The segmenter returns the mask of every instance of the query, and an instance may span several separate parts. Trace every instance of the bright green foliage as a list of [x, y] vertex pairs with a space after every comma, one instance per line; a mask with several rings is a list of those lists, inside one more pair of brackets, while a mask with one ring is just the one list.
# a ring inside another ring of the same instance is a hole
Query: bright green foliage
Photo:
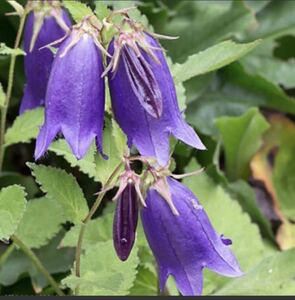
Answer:
[[63, 6], [67, 8], [65, 9], [68, 9], [71, 15], [75, 21], [77, 23], [81, 21], [82, 21], [83, 18], [88, 15], [93, 15], [93, 13], [90, 7], [89, 7], [85, 4], [75, 0], [69, 0], [63, 2]]
[[25, 53], [22, 49], [16, 48], [18, 49], [13, 49], [7, 46], [3, 43], [0, 43], [0, 55], [25, 55]]
[[12, 126], [7, 131], [5, 135], [5, 145], [7, 146], [18, 143], [28, 143], [38, 135], [39, 127], [43, 124], [44, 116], [44, 108], [37, 108], [33, 110], [29, 110], [25, 112], [21, 115], [16, 118]]
[[106, 183], [116, 167], [120, 164], [125, 153], [126, 145], [126, 138], [119, 127], [115, 121], [107, 121], [103, 136], [103, 152], [107, 155], [108, 159], [104, 159], [100, 154], [96, 154], [95, 158], [97, 177], [102, 184]]
[[65, 172], [64, 170], [55, 168], [42, 165], [37, 165], [32, 163], [28, 163], [28, 165], [31, 169], [32, 173], [36, 180], [40, 185], [40, 187], [44, 193], [46, 193], [47, 198], [51, 199], [59, 203], [62, 209], [64, 221], [68, 221], [79, 224], [86, 216], [88, 212], [87, 202], [84, 197], [83, 193], [76, 180], [74, 176]]
[[188, 80], [193, 77], [211, 72], [221, 68], [237, 60], [248, 53], [258, 45], [261, 41], [256, 41], [251, 43], [243, 44], [238, 44], [231, 41], [225, 41], [211, 47], [203, 51], [193, 55], [189, 56], [187, 60], [182, 64], [176, 64], [173, 69], [173, 75], [176, 82], [183, 82]]
[[72, 167], [77, 167], [81, 170], [80, 171], [86, 174], [91, 178], [97, 181], [95, 167], [94, 159], [95, 149], [95, 145], [93, 144], [88, 151], [88, 152], [82, 159], [78, 160], [76, 158], [71, 151], [70, 147], [68, 145], [65, 140], [63, 140], [59, 139], [51, 144], [49, 150], [53, 152], [57, 155], [64, 157], [64, 159], [68, 162], [69, 162]]
[[221, 134], [222, 139], [225, 152], [226, 166], [226, 171], [229, 179], [234, 180], [238, 178], [247, 178], [249, 175], [249, 163], [252, 157], [262, 144], [262, 136], [270, 126], [265, 119], [256, 108], [248, 110], [242, 117], [224, 117], [217, 119], [216, 123], [217, 127]]
[[293, 249], [282, 253], [278, 253], [263, 260], [254, 268], [244, 276], [236, 279], [215, 293], [219, 295], [294, 295], [295, 291], [294, 279], [295, 269], [295, 265], [292, 263], [295, 258], [295, 249]]
[[61, 225], [64, 221], [62, 211], [60, 206], [55, 200], [44, 198], [35, 199], [28, 202], [26, 210], [22, 219], [15, 234], [23, 243], [31, 248], [38, 248], [45, 245], [60, 231]]
[[134, 282], [136, 274], [136, 268], [138, 264], [137, 250], [135, 246], [129, 258], [126, 262], [121, 262], [116, 256], [112, 241], [105, 242], [100, 242], [87, 248], [85, 254], [82, 255], [81, 260], [81, 277], [79, 278], [72, 274], [64, 279], [62, 283], [74, 290], [78, 284], [80, 288], [80, 294], [85, 295], [127, 295]]
[[[101, 241], [107, 241], [112, 239], [112, 227], [114, 215], [113, 211], [108, 213], [104, 214], [96, 219], [91, 220], [86, 226], [84, 238], [83, 243], [83, 248], [86, 249], [90, 246], [92, 246]], [[70, 229], [65, 236], [60, 245], [62, 247], [76, 247], [77, 242], [81, 226], [82, 225], [76, 225]]]
[[14, 185], [1, 189], [0, 194], [0, 240], [9, 240], [10, 236], [14, 234], [21, 219], [25, 211], [26, 205], [26, 200], [25, 198], [26, 194], [21, 186], [17, 185]]
[[[241, 266], [241, 269], [245, 272], [249, 270], [259, 262], [264, 255], [264, 246], [257, 226], [252, 223], [248, 215], [243, 212], [239, 204], [225, 192], [221, 186], [214, 184], [204, 172], [203, 174], [185, 179], [184, 182], [195, 194], [203, 206], [209, 217], [214, 227], [218, 233], [223, 234], [233, 240], [232, 249], [238, 260]], [[235, 279], [228, 279], [212, 273], [206, 272], [205, 275], [206, 280], [205, 283], [211, 287], [206, 287], [207, 293], [222, 286], [227, 282]], [[196, 170], [200, 166], [193, 160], [188, 166], [188, 171]], [[251, 241], [251, 247], [249, 247], [249, 241]]]

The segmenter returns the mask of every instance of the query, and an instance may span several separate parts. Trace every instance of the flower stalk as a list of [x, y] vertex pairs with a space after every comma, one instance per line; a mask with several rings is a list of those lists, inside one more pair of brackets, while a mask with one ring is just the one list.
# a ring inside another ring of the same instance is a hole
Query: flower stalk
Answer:
[[[112, 184], [113, 179], [117, 176], [123, 163], [124, 162], [120, 162], [114, 170], [103, 187], [101, 188], [102, 192], [98, 194], [98, 196], [95, 201], [89, 212], [83, 221], [81, 225], [81, 226], [77, 243], [75, 258], [76, 262], [75, 263], [75, 275], [78, 277], [82, 276], [81, 275], [81, 255], [83, 243], [84, 236], [87, 223], [89, 222], [99, 207], [101, 203], [104, 196], [109, 189], [109, 187], [113, 185]], [[79, 295], [79, 286], [77, 286], [75, 290], [75, 295]]]
[[[16, 59], [17, 54], [16, 56], [15, 52], [12, 52], [10, 62], [7, 90], [4, 104], [1, 108], [1, 118], [0, 139], [0, 173], [2, 170], [3, 163], [5, 151], [4, 140], [6, 125], [7, 114], [11, 97], [12, 93], [13, 86], [14, 80], [14, 75]], [[24, 26], [27, 14], [28, 13], [27, 8], [25, 8], [23, 13], [20, 18], [20, 22], [17, 33], [16, 38], [14, 45], [14, 49], [17, 49], [19, 47]]]

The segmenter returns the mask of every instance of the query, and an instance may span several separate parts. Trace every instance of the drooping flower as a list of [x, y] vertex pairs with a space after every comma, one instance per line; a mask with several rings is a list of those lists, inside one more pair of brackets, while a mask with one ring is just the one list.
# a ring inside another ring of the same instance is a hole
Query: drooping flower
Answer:
[[131, 31], [121, 32], [119, 36], [110, 42], [108, 52], [113, 56], [112, 60], [108, 60], [109, 66], [107, 69], [113, 110], [115, 118], [127, 136], [129, 145], [135, 145], [141, 155], [156, 157], [159, 164], [163, 166], [167, 164], [169, 160], [169, 136], [173, 135], [178, 139], [189, 145], [198, 149], [206, 149], [195, 132], [184, 120], [179, 109], [173, 79], [168, 66], [164, 55], [159, 44], [152, 35], [135, 28]]
[[37, 138], [35, 152], [35, 159], [39, 159], [44, 154], [55, 137], [58, 133], [62, 133], [72, 150], [77, 159], [81, 159], [86, 153], [91, 143], [95, 139], [99, 151], [101, 151], [104, 113], [105, 95], [104, 79], [100, 77], [103, 71], [103, 66], [101, 50], [102, 48], [96, 39], [97, 35], [96, 29], [85, 19], [82, 23], [73, 27], [71, 33], [62, 43], [58, 51], [52, 67], [47, 90], [45, 104], [45, 122], [41, 129]]
[[182, 295], [199, 295], [202, 291], [202, 269], [207, 268], [219, 274], [230, 277], [234, 277], [243, 275], [236, 260], [229, 247], [231, 241], [217, 234], [210, 222], [206, 213], [203, 208], [190, 190], [174, 179], [167, 177], [167, 182], [169, 186], [173, 202], [178, 214], [173, 213], [169, 206], [156, 189], [152, 187], [148, 190], [146, 202], [147, 207], [142, 209], [141, 216], [144, 229], [147, 239], [158, 264], [160, 287], [162, 291], [164, 289], [168, 276], [172, 275], [175, 279], [177, 287]]
[[54, 56], [51, 50], [45, 47], [47, 45], [62, 38], [71, 25], [71, 21], [65, 10], [60, 7], [60, 3], [56, 1], [51, 2], [37, 1], [33, 1], [31, 4], [33, 9], [29, 14], [25, 25], [24, 36], [24, 49], [26, 53], [24, 60], [26, 80], [24, 95], [21, 102], [20, 113], [23, 113], [25, 110], [34, 108], [44, 104], [47, 85]]

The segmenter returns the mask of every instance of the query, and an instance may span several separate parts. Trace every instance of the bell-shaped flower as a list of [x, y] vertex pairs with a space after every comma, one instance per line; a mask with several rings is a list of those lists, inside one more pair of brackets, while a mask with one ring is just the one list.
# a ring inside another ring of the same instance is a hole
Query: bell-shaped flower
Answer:
[[111, 98], [114, 115], [118, 123], [127, 136], [129, 145], [135, 145], [141, 155], [156, 157], [159, 164], [163, 166], [167, 164], [169, 160], [169, 138], [172, 134], [178, 139], [189, 145], [198, 149], [206, 149], [193, 129], [185, 121], [180, 111], [177, 100], [174, 82], [162, 50], [159, 44], [153, 36], [142, 31], [134, 29], [133, 31], [121, 32], [119, 36], [110, 42], [108, 52], [113, 56], [108, 61], [109, 65], [107, 69], [108, 74]]
[[101, 152], [104, 117], [105, 91], [104, 80], [101, 76], [103, 71], [103, 64], [102, 59], [101, 46], [96, 39], [97, 33], [93, 27], [86, 20], [80, 25], [76, 25], [72, 30], [70, 34], [62, 43], [58, 51], [52, 67], [47, 90], [45, 102], [45, 122], [41, 129], [37, 138], [35, 152], [35, 159], [39, 159], [44, 154], [55, 137], [58, 133], [62, 133], [72, 150], [77, 159], [81, 159], [86, 153], [91, 143], [95, 139], [99, 151]]
[[173, 212], [167, 202], [159, 192], [159, 185], [156, 189], [152, 187], [148, 190], [146, 202], [147, 207], [142, 209], [141, 214], [142, 222], [147, 239], [155, 257], [158, 265], [159, 273], [160, 289], [163, 290], [169, 275], [174, 277], [178, 289], [182, 295], [201, 295], [203, 282], [202, 269], [207, 268], [219, 274], [230, 277], [242, 276], [242, 273], [234, 255], [231, 251], [229, 246], [231, 241], [217, 234], [210, 222], [206, 213], [192, 192], [186, 187], [171, 177], [167, 177], [166, 181], [169, 187], [173, 203], [177, 212]]
[[64, 36], [71, 25], [71, 21], [66, 11], [61, 8], [58, 2], [47, 2], [33, 1], [34, 8], [29, 14], [26, 21], [24, 32], [24, 48], [26, 55], [24, 59], [24, 63], [26, 79], [26, 83], [23, 97], [21, 101], [20, 112], [21, 113], [28, 109], [32, 109], [44, 104], [47, 85], [54, 56], [53, 52], [45, 46], [55, 41], [60, 39]]

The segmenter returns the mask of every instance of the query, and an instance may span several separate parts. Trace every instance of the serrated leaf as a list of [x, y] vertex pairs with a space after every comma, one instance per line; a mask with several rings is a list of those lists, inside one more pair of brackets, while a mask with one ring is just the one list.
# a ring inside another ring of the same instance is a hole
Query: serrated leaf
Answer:
[[[105, 214], [104, 214], [95, 219], [89, 221], [86, 226], [83, 242], [83, 249], [87, 249], [89, 247], [94, 245], [98, 242], [103, 241], [107, 241], [112, 239], [112, 232], [114, 213], [110, 212]], [[81, 226], [80, 224], [73, 226], [67, 233], [61, 242], [60, 247], [76, 247]]]
[[38, 248], [47, 244], [60, 230], [61, 225], [63, 222], [63, 215], [59, 204], [54, 200], [43, 197], [38, 199], [30, 200], [27, 205], [27, 208], [22, 219], [19, 224], [15, 234], [24, 244], [31, 248]]
[[93, 295], [97, 296], [102, 295], [127, 295], [134, 282], [137, 270], [136, 269], [139, 262], [137, 255], [137, 249], [134, 247], [130, 256], [127, 261], [121, 262], [116, 256], [112, 241], [105, 242], [101, 242], [87, 248], [85, 254], [82, 254], [81, 259], [81, 277], [76, 277], [73, 273], [61, 282], [73, 290], [79, 285], [81, 295]]
[[7, 46], [3, 43], [0, 43], [0, 55], [14, 55], [16, 56], [21, 55], [25, 55], [25, 52], [21, 49], [18, 48], [16, 49], [11, 48]]
[[14, 234], [21, 219], [25, 211], [26, 205], [26, 200], [25, 198], [26, 194], [21, 186], [17, 185], [13, 185], [8, 187], [1, 189], [0, 194], [0, 239], [9, 240], [10, 236]]
[[189, 56], [186, 61], [182, 64], [177, 64], [173, 67], [172, 71], [176, 82], [184, 82], [196, 76], [208, 73], [214, 71], [223, 67], [239, 59], [255, 48], [260, 42], [259, 40], [249, 43], [242, 44], [238, 44], [230, 40], [222, 42], [194, 55]]
[[234, 280], [215, 293], [217, 295], [258, 295], [295, 295], [295, 289], [294, 281], [295, 271], [295, 249], [291, 249], [291, 250], [276, 254], [272, 256], [268, 257], [263, 260], [254, 268], [248, 273], [242, 277]]
[[81, 170], [80, 171], [87, 175], [91, 178], [97, 181], [99, 181], [96, 177], [96, 173], [94, 159], [95, 150], [95, 146], [93, 143], [89, 149], [87, 153], [82, 159], [79, 160], [78, 161], [68, 145], [65, 140], [59, 139], [51, 144], [49, 150], [53, 152], [57, 155], [64, 157], [64, 159], [70, 163], [71, 167], [77, 167]]
[[5, 104], [5, 100], [6, 96], [3, 89], [1, 82], [0, 84], [0, 107], [3, 107]]
[[28, 110], [21, 115], [16, 118], [12, 126], [6, 131], [5, 138], [5, 146], [7, 146], [18, 143], [28, 143], [38, 135], [39, 127], [43, 124], [44, 118], [44, 108], [37, 108], [33, 110]]
[[100, 1], [95, 1], [95, 13], [98, 19], [102, 21], [105, 18], [109, 15], [110, 11], [107, 6], [104, 2], [105, 1], [98, 0]]
[[68, 0], [63, 2], [63, 6], [68, 10], [75, 21], [77, 23], [78, 23], [83, 20], [84, 17], [89, 15], [93, 15], [93, 13], [90, 7], [89, 7], [85, 4], [75, 0]]
[[112, 173], [122, 160], [123, 156], [125, 152], [126, 144], [126, 138], [119, 127], [113, 119], [111, 123], [108, 119], [105, 127], [103, 137], [103, 149], [104, 153], [108, 156], [108, 159], [104, 159], [100, 154], [96, 155], [95, 159], [97, 176], [96, 176], [103, 185], [105, 184]]
[[64, 221], [69, 221], [78, 224], [85, 218], [88, 212], [88, 207], [82, 191], [76, 180], [74, 176], [65, 172], [64, 170], [46, 166], [42, 165], [37, 165], [32, 163], [28, 163], [28, 165], [31, 169], [32, 173], [36, 180], [40, 185], [43, 192], [46, 193], [46, 197], [55, 201], [59, 203], [62, 209]]
[[[218, 233], [223, 234], [233, 240], [232, 249], [241, 267], [242, 271], [246, 272], [259, 262], [265, 254], [265, 249], [257, 226], [252, 223], [248, 215], [243, 212], [237, 201], [236, 201], [227, 194], [221, 186], [214, 184], [205, 173], [203, 173], [197, 176], [186, 178], [184, 182], [195, 194], [200, 201], [208, 215], [214, 227]], [[204, 276], [205, 280], [204, 281], [205, 286], [204, 291], [206, 294], [211, 293], [214, 289], [219, 288], [224, 285], [232, 279], [226, 278], [209, 271], [205, 269]], [[195, 161], [191, 161], [186, 171], [192, 171], [200, 168]], [[251, 241], [251, 247], [249, 247], [249, 241]]]
[[[0, 271], [0, 281], [1, 285], [8, 286], [12, 285], [17, 282], [22, 277], [30, 276], [34, 288], [40, 292], [45, 287], [49, 285], [48, 280], [36, 268], [34, 264], [28, 256], [20, 249], [15, 249], [1, 266]], [[69, 248], [61, 249], [57, 248], [63, 233], [62, 231], [61, 233], [51, 240], [49, 244], [39, 249], [34, 250], [35, 255], [39, 258], [46, 269], [51, 274], [56, 274], [66, 272], [71, 268], [74, 258], [74, 250]]]
[[265, 119], [259, 112], [258, 108], [252, 108], [240, 117], [229, 117], [225, 116], [216, 120], [216, 125], [221, 135], [225, 152], [226, 166], [226, 171], [227, 175], [230, 180], [235, 180], [239, 178], [247, 179], [250, 171], [249, 164], [251, 159], [262, 144], [262, 137], [269, 127], [268, 123]]

